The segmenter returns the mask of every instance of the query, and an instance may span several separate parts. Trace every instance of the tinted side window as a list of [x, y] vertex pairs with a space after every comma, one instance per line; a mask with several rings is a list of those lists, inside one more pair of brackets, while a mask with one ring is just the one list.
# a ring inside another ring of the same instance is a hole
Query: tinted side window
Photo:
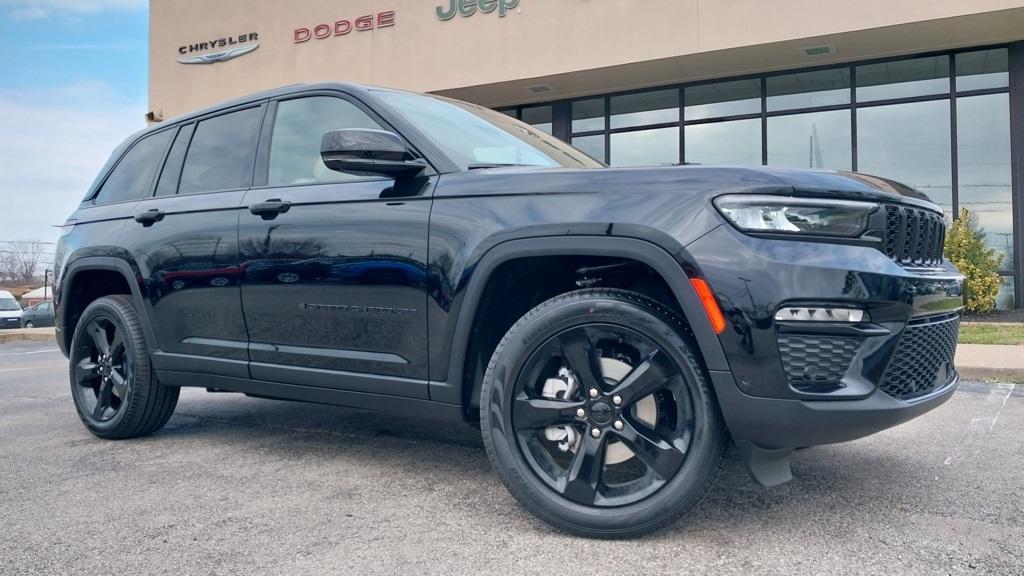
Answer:
[[272, 136], [269, 163], [268, 183], [271, 187], [361, 179], [365, 177], [333, 171], [327, 168], [320, 158], [320, 145], [323, 134], [331, 130], [351, 128], [364, 128], [381, 129], [380, 125], [353, 103], [337, 97], [319, 96], [282, 101], [278, 105]]
[[97, 205], [142, 198], [148, 195], [153, 179], [168, 143], [173, 134], [173, 130], [166, 130], [141, 139], [129, 150], [115, 167], [100, 189], [95, 200]]
[[246, 188], [251, 184], [253, 158], [255, 154], [263, 109], [258, 106], [205, 120], [198, 123], [187, 154], [180, 178], [179, 193], [183, 194], [208, 191]]
[[191, 138], [195, 128], [193, 123], [180, 128], [169, 153], [157, 185], [156, 196], [176, 195], [183, 162]]

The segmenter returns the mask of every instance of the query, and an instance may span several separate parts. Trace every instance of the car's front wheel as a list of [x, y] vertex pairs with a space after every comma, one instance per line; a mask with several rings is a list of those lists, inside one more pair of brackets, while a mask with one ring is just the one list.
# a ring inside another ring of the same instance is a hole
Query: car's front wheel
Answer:
[[481, 390], [481, 426], [488, 455], [508, 489], [525, 507], [555, 527], [585, 536], [626, 537], [653, 531], [675, 520], [697, 503], [714, 478], [725, 446], [725, 429], [711, 388], [683, 322], [663, 305], [637, 294], [616, 290], [596, 289], [572, 292], [546, 301], [529, 312], [511, 328], [492, 355]]
[[34, 328], [35, 327], [33, 322], [31, 321], [26, 321], [24, 325], [25, 328], [30, 329]]
[[84, 425], [96, 436], [111, 439], [131, 438], [150, 434], [163, 426], [174, 412], [180, 388], [159, 385], [151, 367], [149, 353], [138, 314], [130, 298], [121, 294], [98, 298], [85, 309], [75, 328], [70, 351], [70, 368], [71, 390], [76, 409]]

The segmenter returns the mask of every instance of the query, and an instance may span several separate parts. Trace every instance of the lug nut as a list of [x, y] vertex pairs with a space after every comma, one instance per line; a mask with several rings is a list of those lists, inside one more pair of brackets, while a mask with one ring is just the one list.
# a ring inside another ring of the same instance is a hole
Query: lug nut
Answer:
[[623, 422], [621, 421], [616, 421], [613, 426], [617, 430], [622, 430], [624, 426]]
[[599, 392], [596, 388], [592, 388], [591, 390], [590, 388], [589, 394], [591, 398], [595, 398], [599, 396]]
[[592, 437], [596, 438], [600, 437], [601, 433], [599, 429], [597, 428], [592, 428], [591, 433]]
[[579, 419], [585, 418], [586, 414], [586, 412], [583, 408], [579, 408], [578, 410], [577, 408], [576, 414], [577, 418], [581, 418]]
[[612, 398], [613, 403], [618, 406], [619, 405], [621, 405], [622, 401], [622, 397], [617, 395]]

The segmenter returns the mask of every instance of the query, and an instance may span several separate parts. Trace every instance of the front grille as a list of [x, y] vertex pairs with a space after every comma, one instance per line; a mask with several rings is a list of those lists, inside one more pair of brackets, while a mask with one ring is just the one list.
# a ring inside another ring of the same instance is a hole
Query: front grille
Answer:
[[880, 387], [883, 391], [898, 399], [907, 400], [925, 395], [949, 382], [954, 373], [953, 364], [959, 325], [959, 315], [953, 315], [911, 323], [903, 331], [898, 346], [883, 377]]
[[784, 370], [789, 381], [796, 388], [826, 384], [834, 385], [838, 384], [852, 362], [861, 344], [861, 339], [857, 338], [823, 336], [779, 335], [778, 344]]
[[886, 254], [897, 263], [914, 266], [935, 266], [943, 263], [943, 250], [945, 231], [945, 224], [941, 215], [933, 211], [898, 205], [886, 205], [886, 223], [884, 243]]

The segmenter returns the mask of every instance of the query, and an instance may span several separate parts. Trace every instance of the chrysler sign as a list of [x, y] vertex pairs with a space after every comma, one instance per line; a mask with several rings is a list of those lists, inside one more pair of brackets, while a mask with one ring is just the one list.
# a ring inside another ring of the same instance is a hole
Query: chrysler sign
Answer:
[[258, 34], [253, 32], [229, 37], [216, 38], [181, 46], [177, 49], [180, 56], [177, 61], [184, 64], [209, 64], [226, 61], [252, 52], [258, 48]]

